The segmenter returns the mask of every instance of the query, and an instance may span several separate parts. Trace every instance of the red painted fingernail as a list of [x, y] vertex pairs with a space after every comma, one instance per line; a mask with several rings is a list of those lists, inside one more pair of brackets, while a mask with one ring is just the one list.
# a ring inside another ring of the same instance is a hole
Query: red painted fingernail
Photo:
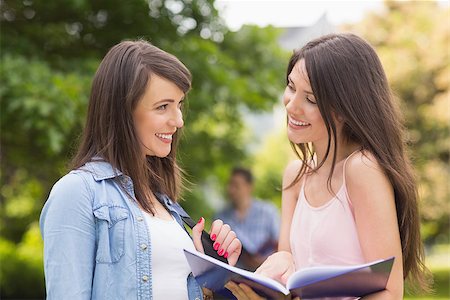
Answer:
[[226, 253], [222, 256], [225, 258], [229, 257], [228, 256], [228, 252], [224, 252]]
[[199, 224], [203, 221], [203, 217], [201, 217], [198, 222], [197, 224]]
[[218, 255], [221, 256], [224, 254], [224, 249], [220, 249], [222, 250], [218, 251]]
[[220, 243], [215, 242], [213, 246], [214, 250], [218, 250], [220, 246]]
[[211, 239], [213, 241], [215, 241], [217, 236], [215, 235], [217, 234], [212, 234]]

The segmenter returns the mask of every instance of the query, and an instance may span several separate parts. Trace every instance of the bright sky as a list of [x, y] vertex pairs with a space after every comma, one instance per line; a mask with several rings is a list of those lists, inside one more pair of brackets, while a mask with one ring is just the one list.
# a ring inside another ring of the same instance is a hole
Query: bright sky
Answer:
[[[309, 25], [315, 22], [326, 11], [328, 19], [334, 26], [343, 23], [353, 23], [362, 19], [366, 12], [383, 9], [383, 0], [365, 0], [353, 1], [333, 0], [323, 1], [301, 0], [216, 0], [215, 5], [231, 30], [237, 30], [244, 24], [255, 24], [260, 26], [273, 25], [277, 27], [302, 26]], [[448, 6], [448, 0], [442, 0], [438, 2], [446, 2]]]

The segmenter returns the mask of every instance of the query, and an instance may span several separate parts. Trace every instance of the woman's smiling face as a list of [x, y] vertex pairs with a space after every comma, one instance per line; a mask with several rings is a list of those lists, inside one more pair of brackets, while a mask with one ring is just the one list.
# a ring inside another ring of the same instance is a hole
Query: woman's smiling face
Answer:
[[283, 102], [286, 108], [288, 123], [287, 131], [289, 140], [296, 144], [322, 141], [320, 140], [328, 141], [328, 135], [325, 124], [322, 117], [310, 84], [304, 60], [303, 58], [296, 63], [288, 77], [288, 81], [283, 97]]
[[181, 89], [174, 83], [162, 77], [152, 74], [148, 81], [145, 93], [139, 101], [133, 113], [134, 125], [141, 145], [142, 153], [149, 156], [166, 157], [171, 151], [173, 136], [178, 129], [183, 127], [182, 104], [185, 95]]

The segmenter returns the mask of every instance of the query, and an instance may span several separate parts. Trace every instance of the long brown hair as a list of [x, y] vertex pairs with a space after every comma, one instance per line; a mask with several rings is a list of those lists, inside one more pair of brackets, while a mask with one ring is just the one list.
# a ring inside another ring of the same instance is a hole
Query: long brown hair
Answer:
[[[381, 63], [374, 49], [364, 39], [352, 34], [330, 34], [311, 41], [300, 50], [294, 51], [287, 68], [287, 77], [291, 72], [294, 66], [299, 60], [304, 59], [311, 87], [328, 132], [328, 144], [324, 159], [318, 165], [315, 170], [322, 166], [332, 149], [332, 166], [328, 179], [329, 185], [336, 161], [337, 145], [336, 125], [332, 114], [342, 117], [344, 124], [342, 134], [346, 141], [359, 144], [363, 149], [373, 154], [394, 188], [395, 200], [403, 257], [404, 278], [408, 276], [415, 285], [424, 290], [428, 290], [428, 278], [424, 274], [428, 272], [424, 264], [424, 252], [420, 236], [420, 221], [418, 209], [418, 193], [413, 168], [406, 152], [404, 130], [401, 114], [395, 102]], [[292, 147], [297, 155], [303, 162], [301, 169], [292, 184], [296, 184], [307, 171], [308, 163], [316, 153], [309, 143], [295, 144], [291, 142]]]
[[191, 88], [191, 75], [187, 68], [174, 56], [158, 48], [143, 40], [137, 41], [124, 41], [111, 48], [100, 64], [93, 80], [87, 115], [87, 119], [78, 151], [72, 162], [72, 168], [77, 169], [97, 156], [113, 165], [112, 166], [131, 178], [133, 182], [135, 197], [142, 208], [149, 212], [153, 212], [151, 201], [152, 193], [158, 192], [168, 195], [172, 200], [177, 201], [182, 184], [181, 171], [176, 162], [176, 149], [179, 131], [174, 134], [171, 151], [167, 157], [161, 158], [147, 155], [146, 160], [142, 159], [141, 143], [135, 129], [132, 114], [138, 102], [144, 94], [148, 82], [154, 74], [169, 80], [175, 84], [186, 94]]

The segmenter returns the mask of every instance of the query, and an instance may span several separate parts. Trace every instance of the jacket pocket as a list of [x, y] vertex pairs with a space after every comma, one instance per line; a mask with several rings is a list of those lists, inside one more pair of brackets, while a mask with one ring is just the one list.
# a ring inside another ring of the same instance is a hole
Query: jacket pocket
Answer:
[[129, 213], [127, 209], [120, 207], [112, 207], [105, 205], [94, 210], [94, 215], [96, 219], [96, 232], [97, 244], [96, 263], [117, 263], [124, 254], [125, 232], [125, 226]]

